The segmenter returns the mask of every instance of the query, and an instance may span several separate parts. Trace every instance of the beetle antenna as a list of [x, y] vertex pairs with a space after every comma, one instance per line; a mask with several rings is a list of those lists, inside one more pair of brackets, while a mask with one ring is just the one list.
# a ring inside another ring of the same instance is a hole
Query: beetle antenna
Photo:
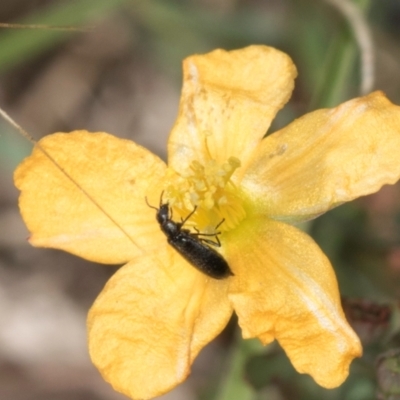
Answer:
[[147, 205], [151, 208], [156, 210], [156, 211], [160, 210], [156, 207], [151, 205], [148, 201], [147, 196], [145, 196], [145, 201]]
[[225, 222], [225, 218], [224, 218], [215, 226], [214, 230], [215, 228], [215, 232], [217, 230], [220, 225], [224, 222]]
[[188, 219], [194, 214], [197, 209], [197, 206], [195, 206], [192, 212], [188, 214], [184, 220], [182, 220], [181, 225], [182, 227]]

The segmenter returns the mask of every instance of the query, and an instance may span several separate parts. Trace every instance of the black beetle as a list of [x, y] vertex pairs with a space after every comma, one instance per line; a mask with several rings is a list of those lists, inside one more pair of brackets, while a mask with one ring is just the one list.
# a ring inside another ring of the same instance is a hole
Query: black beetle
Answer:
[[[214, 234], [194, 233], [187, 229], [182, 229], [185, 223], [196, 211], [197, 207], [180, 223], [172, 221], [172, 213], [168, 203], [162, 203], [162, 193], [161, 195], [159, 208], [150, 205], [146, 197], [146, 202], [148, 206], [156, 210], [156, 217], [161, 229], [166, 236], [169, 244], [176, 250], [193, 266], [205, 274], [215, 279], [223, 279], [233, 275], [226, 260], [218, 252], [207, 245], [208, 244], [220, 247], [220, 242], [218, 236], [219, 232], [215, 232]], [[201, 238], [201, 236], [212, 236], [216, 238], [216, 242], [208, 239]], [[217, 229], [224, 219], [214, 228]]]

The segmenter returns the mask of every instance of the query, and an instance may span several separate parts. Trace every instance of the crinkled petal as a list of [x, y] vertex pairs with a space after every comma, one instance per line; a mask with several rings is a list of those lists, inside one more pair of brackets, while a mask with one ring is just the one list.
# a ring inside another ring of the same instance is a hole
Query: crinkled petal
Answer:
[[[130, 141], [117, 138], [105, 133], [90, 133], [86, 131], [77, 131], [67, 134], [59, 133], [45, 137], [39, 142], [41, 147], [35, 146], [33, 153], [20, 164], [15, 173], [15, 184], [21, 191], [19, 203], [22, 216], [31, 234], [30, 241], [32, 245], [61, 249], [93, 261], [108, 263], [123, 263], [141, 254], [148, 249], [151, 244], [157, 245], [161, 240], [165, 241], [155, 218], [155, 212], [145, 203], [145, 195], [158, 206], [160, 194], [160, 182], [165, 173], [166, 167], [162, 161], [145, 149]], [[58, 167], [49, 159], [48, 154], [57, 162]]]
[[297, 73], [294, 65], [287, 55], [273, 48], [253, 45], [243, 49], [231, 51], [216, 50], [204, 55], [195, 55], [187, 58], [183, 65], [184, 75], [182, 92], [178, 117], [170, 137], [168, 147], [169, 165], [177, 171], [182, 171], [193, 159], [202, 162], [211, 158], [223, 163], [231, 156], [240, 157], [243, 166], [266, 132], [276, 114], [288, 100], [294, 87], [294, 79]]
[[265, 344], [277, 339], [298, 372], [310, 374], [322, 387], [332, 388], [341, 384], [347, 378], [349, 365], [353, 358], [360, 356], [362, 350], [359, 340], [348, 324], [342, 311], [336, 278], [329, 261], [310, 237], [296, 228], [281, 222], [249, 219], [241, 225], [240, 234], [234, 232], [224, 240], [226, 254], [235, 275], [231, 280], [230, 297], [245, 338], [257, 337]]
[[266, 138], [258, 148], [242, 182], [244, 188], [258, 204], [260, 211], [275, 219], [286, 220], [302, 220], [314, 217], [342, 203], [379, 190], [383, 184], [392, 184], [400, 178], [400, 107], [392, 104], [381, 92], [375, 92], [369, 95], [349, 101], [335, 108], [318, 110], [296, 120], [285, 128]]
[[133, 399], [149, 399], [166, 392], [182, 382], [190, 372], [190, 367], [198, 352], [225, 327], [232, 313], [232, 309], [227, 296], [228, 281], [211, 279], [198, 271], [172, 250], [157, 253], [156, 257], [146, 256], [121, 268], [110, 280], [91, 308], [88, 319], [89, 348], [92, 360], [104, 377], [115, 389]]

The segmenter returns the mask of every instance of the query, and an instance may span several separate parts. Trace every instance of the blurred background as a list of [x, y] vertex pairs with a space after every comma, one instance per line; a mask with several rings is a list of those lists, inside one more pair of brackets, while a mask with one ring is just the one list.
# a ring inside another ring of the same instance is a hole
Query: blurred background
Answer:
[[[165, 159], [167, 137], [177, 113], [181, 81], [181, 60], [189, 54], [206, 52], [218, 47], [230, 49], [261, 43], [277, 47], [290, 55], [300, 70], [292, 100], [279, 114], [271, 130], [276, 130], [304, 113], [317, 108], [329, 107], [375, 89], [383, 90], [394, 103], [400, 104], [400, 0], [158, 0], [0, 0], [0, 23], [46, 25], [35, 29], [0, 28], [0, 106], [36, 139], [53, 132], [80, 129], [104, 131], [135, 140]], [[308, 377], [296, 373], [281, 350], [275, 344], [263, 350], [254, 341], [240, 343], [234, 319], [221, 336], [204, 349], [194, 366], [191, 378], [162, 399], [269, 400], [339, 400], [400, 399], [399, 317], [398, 302], [400, 295], [400, 185], [383, 188], [380, 192], [338, 208], [310, 223], [307, 228], [329, 257], [336, 270], [348, 319], [364, 341], [365, 351], [363, 358], [353, 363], [350, 376], [342, 387], [329, 391], [320, 388]], [[127, 398], [114, 392], [100, 377], [87, 356], [85, 321], [87, 311], [116, 267], [96, 265], [58, 251], [31, 248], [26, 240], [28, 234], [18, 213], [17, 192], [12, 183], [13, 168], [30, 152], [32, 145], [5, 122], [0, 121], [0, 400], [114, 400]], [[72, 27], [68, 30], [49, 29], [56, 26]]]

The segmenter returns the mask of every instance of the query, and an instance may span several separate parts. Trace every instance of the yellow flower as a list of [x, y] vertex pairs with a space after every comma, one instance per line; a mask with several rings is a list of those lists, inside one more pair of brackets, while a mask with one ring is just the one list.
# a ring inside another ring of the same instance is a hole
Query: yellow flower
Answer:
[[[384, 184], [393, 183], [400, 178], [400, 108], [392, 104], [379, 92], [349, 101], [335, 108], [315, 111], [296, 120], [285, 128], [263, 139], [272, 119], [288, 99], [293, 88], [296, 69], [288, 56], [277, 50], [263, 46], [252, 46], [236, 51], [216, 50], [208, 54], [191, 56], [184, 61], [184, 82], [178, 118], [170, 136], [168, 148], [168, 165], [142, 147], [107, 134], [78, 131], [68, 134], [58, 133], [44, 138], [14, 174], [16, 185], [21, 190], [20, 205], [22, 215], [32, 235], [30, 241], [33, 245], [62, 249], [93, 261], [108, 263], [126, 263], [108, 282], [91, 309], [88, 317], [89, 347], [93, 362], [114, 388], [134, 399], [148, 399], [170, 390], [185, 379], [198, 352], [223, 329], [235, 310], [245, 338], [258, 337], [265, 345], [277, 339], [297, 370], [311, 375], [317, 383], [327, 388], [337, 387], [347, 378], [350, 361], [362, 353], [360, 342], [346, 321], [341, 308], [337, 282], [329, 261], [310, 237], [289, 223], [313, 218], [342, 203], [378, 190]], [[228, 263], [234, 275], [224, 279], [213, 279], [194, 268], [169, 245], [156, 220], [155, 211], [146, 204], [158, 206], [162, 192], [172, 209], [174, 221], [180, 221], [196, 208], [186, 227], [212, 234], [219, 223], [220, 252]]]

